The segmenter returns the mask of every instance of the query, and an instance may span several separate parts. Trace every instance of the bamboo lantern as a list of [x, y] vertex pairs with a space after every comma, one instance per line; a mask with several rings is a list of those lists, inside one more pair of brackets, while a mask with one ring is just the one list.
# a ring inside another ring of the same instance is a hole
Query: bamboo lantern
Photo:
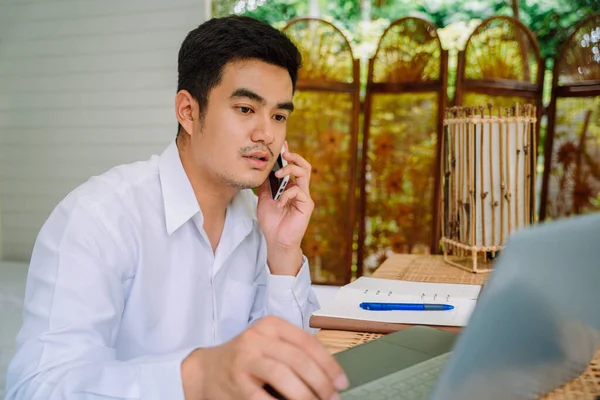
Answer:
[[529, 104], [522, 106], [518, 104], [511, 108], [495, 108], [489, 103], [486, 107], [453, 107], [446, 110], [442, 154], [442, 212], [441, 242], [445, 261], [454, 266], [476, 273], [491, 271], [493, 261], [511, 232], [534, 223], [537, 144], [536, 139], [536, 108]]

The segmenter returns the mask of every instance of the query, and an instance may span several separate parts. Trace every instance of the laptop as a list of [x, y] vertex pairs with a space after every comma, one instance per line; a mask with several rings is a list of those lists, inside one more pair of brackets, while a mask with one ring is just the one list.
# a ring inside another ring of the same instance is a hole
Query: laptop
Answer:
[[600, 213], [536, 225], [514, 233], [496, 262], [491, 276], [466, 327], [459, 336], [430, 327], [416, 326], [388, 335], [376, 340], [336, 354], [336, 358], [349, 377], [351, 386], [341, 394], [341, 399], [395, 399], [469, 400], [474, 399], [525, 399], [538, 398], [580, 375], [588, 366], [600, 344]]

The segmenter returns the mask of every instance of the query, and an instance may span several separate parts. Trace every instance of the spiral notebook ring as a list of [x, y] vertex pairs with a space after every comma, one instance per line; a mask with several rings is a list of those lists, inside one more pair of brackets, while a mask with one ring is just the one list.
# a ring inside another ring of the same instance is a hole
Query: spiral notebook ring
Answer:
[[[423, 292], [421, 295], [421, 300], [428, 296], [427, 294]], [[436, 301], [438, 296], [438, 295], [439, 294], [435, 293], [433, 295], [433, 300]], [[393, 291], [388, 291], [387, 296], [391, 296], [393, 293]], [[448, 302], [450, 298], [450, 295], [446, 295], [446, 302]], [[376, 295], [380, 295], [381, 291], [379, 290], [377, 290], [375, 294]], [[365, 289], [363, 293], [366, 294], [369, 292], [369, 289]]]

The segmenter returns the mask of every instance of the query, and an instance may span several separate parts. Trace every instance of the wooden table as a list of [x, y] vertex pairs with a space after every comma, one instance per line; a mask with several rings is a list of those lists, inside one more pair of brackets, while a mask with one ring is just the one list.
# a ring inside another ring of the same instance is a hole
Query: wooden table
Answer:
[[[434, 255], [394, 255], [388, 259], [374, 272], [373, 277], [389, 279], [399, 279], [413, 281], [470, 284], [484, 284], [490, 274], [474, 274], [445, 264], [442, 256]], [[598, 351], [589, 366], [582, 375], [542, 398], [546, 400], [563, 399], [585, 399], [596, 400], [600, 393], [600, 351]], [[317, 337], [332, 354], [372, 340], [381, 337], [381, 334], [330, 330], [322, 330], [317, 333]]]

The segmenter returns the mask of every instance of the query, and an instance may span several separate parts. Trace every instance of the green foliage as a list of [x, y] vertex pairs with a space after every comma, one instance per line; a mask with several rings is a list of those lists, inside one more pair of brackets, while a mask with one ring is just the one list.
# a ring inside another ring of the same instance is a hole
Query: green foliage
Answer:
[[359, 0], [344, 0], [330, 1], [324, 0], [326, 1], [320, 1], [322, 13], [335, 21], [344, 21], [343, 25], [347, 28], [349, 28], [356, 25], [360, 19], [360, 15]]
[[[361, 60], [361, 92], [364, 96], [368, 59], [373, 56], [381, 36], [392, 21], [402, 17], [411, 16], [419, 17], [429, 21], [438, 28], [438, 32], [443, 48], [449, 51], [448, 90], [448, 98], [453, 99], [455, 90], [456, 63], [458, 51], [463, 49], [469, 36], [481, 21], [495, 15], [513, 15], [510, 0], [430, 0], [423, 2], [412, 0], [372, 0], [370, 19], [362, 18], [360, 5], [364, 0], [317, 0], [322, 18], [331, 22], [338, 27], [350, 42], [355, 57]], [[544, 103], [548, 104], [550, 95], [551, 69], [553, 61], [574, 26], [588, 16], [600, 11], [600, 0], [519, 0], [519, 16], [521, 21], [532, 30], [538, 41], [542, 58], [547, 60], [544, 89]], [[253, 17], [280, 28], [295, 18], [308, 15], [310, 0], [213, 0], [213, 15], [219, 16], [237, 13]]]
[[282, 27], [291, 20], [306, 15], [308, 11], [307, 0], [258, 0], [254, 1], [224, 0], [212, 0], [212, 10], [213, 16], [224, 16], [234, 14], [238, 14], [252, 17], [267, 23], [278, 28]]
[[443, 27], [458, 21], [468, 21], [472, 19], [484, 19], [494, 14], [492, 1], [466, 0], [438, 0], [423, 2], [417, 2], [413, 0], [392, 0], [385, 3], [382, 7], [378, 7], [374, 12], [373, 15], [380, 18], [398, 18], [406, 16], [417, 16], [428, 20], [433, 23], [436, 27]]
[[[540, 45], [540, 50], [542, 58], [551, 58], [556, 56], [560, 46], [567, 37], [572, 27], [587, 16], [600, 11], [600, 0], [519, 0], [519, 19], [533, 31]], [[410, 15], [423, 16], [430, 21], [437, 27], [445, 27], [458, 22], [468, 22], [472, 20], [482, 20], [497, 15], [507, 15], [514, 16], [510, 1], [484, 0], [440, 0], [424, 2], [417, 2], [410, 0], [388, 0], [384, 6], [379, 8], [373, 13], [373, 17], [384, 18], [395, 18]]]
[[545, 0], [541, 1], [525, 0], [520, 0], [520, 7], [522, 11], [520, 16], [522, 21], [534, 32], [540, 45], [540, 50], [542, 58], [550, 58], [555, 57], [560, 49], [560, 45], [566, 40], [573, 27], [588, 16], [594, 13], [600, 12], [600, 1], [596, 0]]
[[[362, 19], [360, 3], [364, 0], [340, 0], [334, 1], [318, 0], [321, 17], [331, 21], [343, 31], [356, 33], [351, 41], [354, 46], [359, 46], [366, 40], [368, 44], [362, 48], [371, 50], [375, 47], [382, 29], [395, 19], [407, 16], [418, 16], [431, 22], [438, 28], [454, 25], [469, 28], [473, 25], [468, 22], [475, 20], [482, 20], [495, 15], [513, 15], [510, 0], [431, 0], [424, 2], [412, 0], [373, 0], [370, 18], [376, 25], [371, 29]], [[520, 19], [533, 31], [540, 45], [540, 51], [543, 58], [551, 58], [555, 56], [573, 26], [586, 17], [600, 11], [600, 0], [519, 0]], [[294, 18], [307, 15], [309, 10], [309, 0], [213, 0], [213, 15], [218, 16], [227, 15], [235, 12], [254, 17], [280, 28]]]

